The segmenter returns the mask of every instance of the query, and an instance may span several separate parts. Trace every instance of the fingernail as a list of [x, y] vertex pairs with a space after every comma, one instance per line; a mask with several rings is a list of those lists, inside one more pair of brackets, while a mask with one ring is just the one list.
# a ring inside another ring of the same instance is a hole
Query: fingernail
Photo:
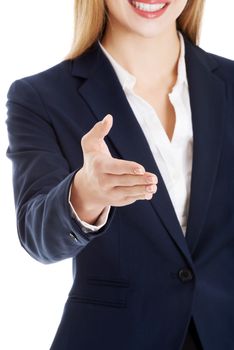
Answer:
[[149, 192], [154, 192], [155, 190], [155, 186], [153, 185], [149, 186], [146, 186], [146, 190]]
[[102, 123], [104, 124], [107, 118], [111, 116], [112, 115], [108, 114], [103, 118]]
[[145, 172], [144, 168], [135, 168], [134, 171], [135, 174], [144, 174]]
[[104, 124], [107, 116], [105, 116], [101, 122], [101, 124]]
[[152, 194], [145, 194], [145, 199], [149, 200], [152, 199]]
[[147, 183], [154, 183], [156, 180], [156, 178], [152, 176], [148, 176], [146, 179]]

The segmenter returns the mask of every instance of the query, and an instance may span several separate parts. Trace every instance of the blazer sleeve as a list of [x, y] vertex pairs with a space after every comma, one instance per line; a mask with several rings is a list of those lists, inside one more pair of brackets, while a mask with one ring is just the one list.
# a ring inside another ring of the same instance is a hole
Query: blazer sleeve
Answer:
[[[23, 78], [12, 83], [9, 89], [7, 97], [7, 123], [9, 143], [6, 155], [13, 161], [13, 183], [18, 233], [21, 244], [32, 257], [43, 263], [51, 263], [78, 255], [91, 240], [107, 232], [115, 211], [115, 207], [111, 207], [107, 222], [98, 232], [84, 232], [76, 219], [72, 217], [68, 199], [70, 186], [74, 176], [78, 169], [71, 171], [68, 162], [63, 154], [62, 147], [57, 139], [54, 129], [39, 94], [27, 79]], [[83, 164], [81, 158], [78, 164]]]

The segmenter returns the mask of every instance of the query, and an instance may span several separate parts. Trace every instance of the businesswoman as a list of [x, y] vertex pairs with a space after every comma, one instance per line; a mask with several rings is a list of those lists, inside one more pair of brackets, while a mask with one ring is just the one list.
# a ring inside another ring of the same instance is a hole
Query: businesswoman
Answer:
[[51, 346], [51, 350], [100, 349], [221, 350], [234, 349], [234, 161], [234, 108], [233, 103], [234, 63], [230, 60], [207, 52], [198, 47], [198, 41], [203, 5], [203, 0], [139, 0], [75, 0], [75, 33], [73, 47], [66, 59], [46, 71], [15, 81], [8, 91], [8, 118], [9, 146], [7, 154], [13, 162], [14, 186], [18, 233], [23, 246], [31, 256], [43, 263], [50, 263], [73, 257], [74, 282], [68, 296], [60, 325]]

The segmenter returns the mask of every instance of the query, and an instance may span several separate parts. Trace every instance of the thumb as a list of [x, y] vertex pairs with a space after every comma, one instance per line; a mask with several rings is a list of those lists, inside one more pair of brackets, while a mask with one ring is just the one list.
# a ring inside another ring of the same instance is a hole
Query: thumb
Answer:
[[95, 138], [101, 140], [99, 139], [104, 139], [104, 138], [109, 132], [113, 124], [113, 119], [112, 115], [108, 114], [107, 114], [101, 121], [95, 124], [92, 130], [92, 133]]
[[102, 121], [96, 123], [89, 131], [89, 132], [84, 135], [81, 140], [81, 144], [83, 149], [83, 151], [87, 152], [96, 149], [97, 141], [103, 141], [104, 137], [108, 134], [113, 124], [113, 117], [109, 114], [104, 117]]

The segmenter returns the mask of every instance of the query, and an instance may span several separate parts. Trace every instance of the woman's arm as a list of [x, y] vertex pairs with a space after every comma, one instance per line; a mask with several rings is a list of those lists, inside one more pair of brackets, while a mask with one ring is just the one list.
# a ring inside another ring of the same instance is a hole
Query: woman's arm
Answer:
[[[7, 106], [8, 110], [7, 127], [8, 127], [9, 143], [7, 154], [13, 163], [13, 180], [18, 232], [21, 243], [31, 256], [44, 263], [50, 263], [75, 256], [94, 238], [101, 235], [107, 230], [112, 218], [115, 208], [111, 208], [107, 223], [96, 233], [84, 232], [76, 219], [72, 217], [68, 200], [69, 190], [74, 177], [79, 169], [72, 172], [61, 148], [40, 96], [25, 78], [14, 82], [9, 89]], [[82, 164], [82, 158], [78, 163]]]

